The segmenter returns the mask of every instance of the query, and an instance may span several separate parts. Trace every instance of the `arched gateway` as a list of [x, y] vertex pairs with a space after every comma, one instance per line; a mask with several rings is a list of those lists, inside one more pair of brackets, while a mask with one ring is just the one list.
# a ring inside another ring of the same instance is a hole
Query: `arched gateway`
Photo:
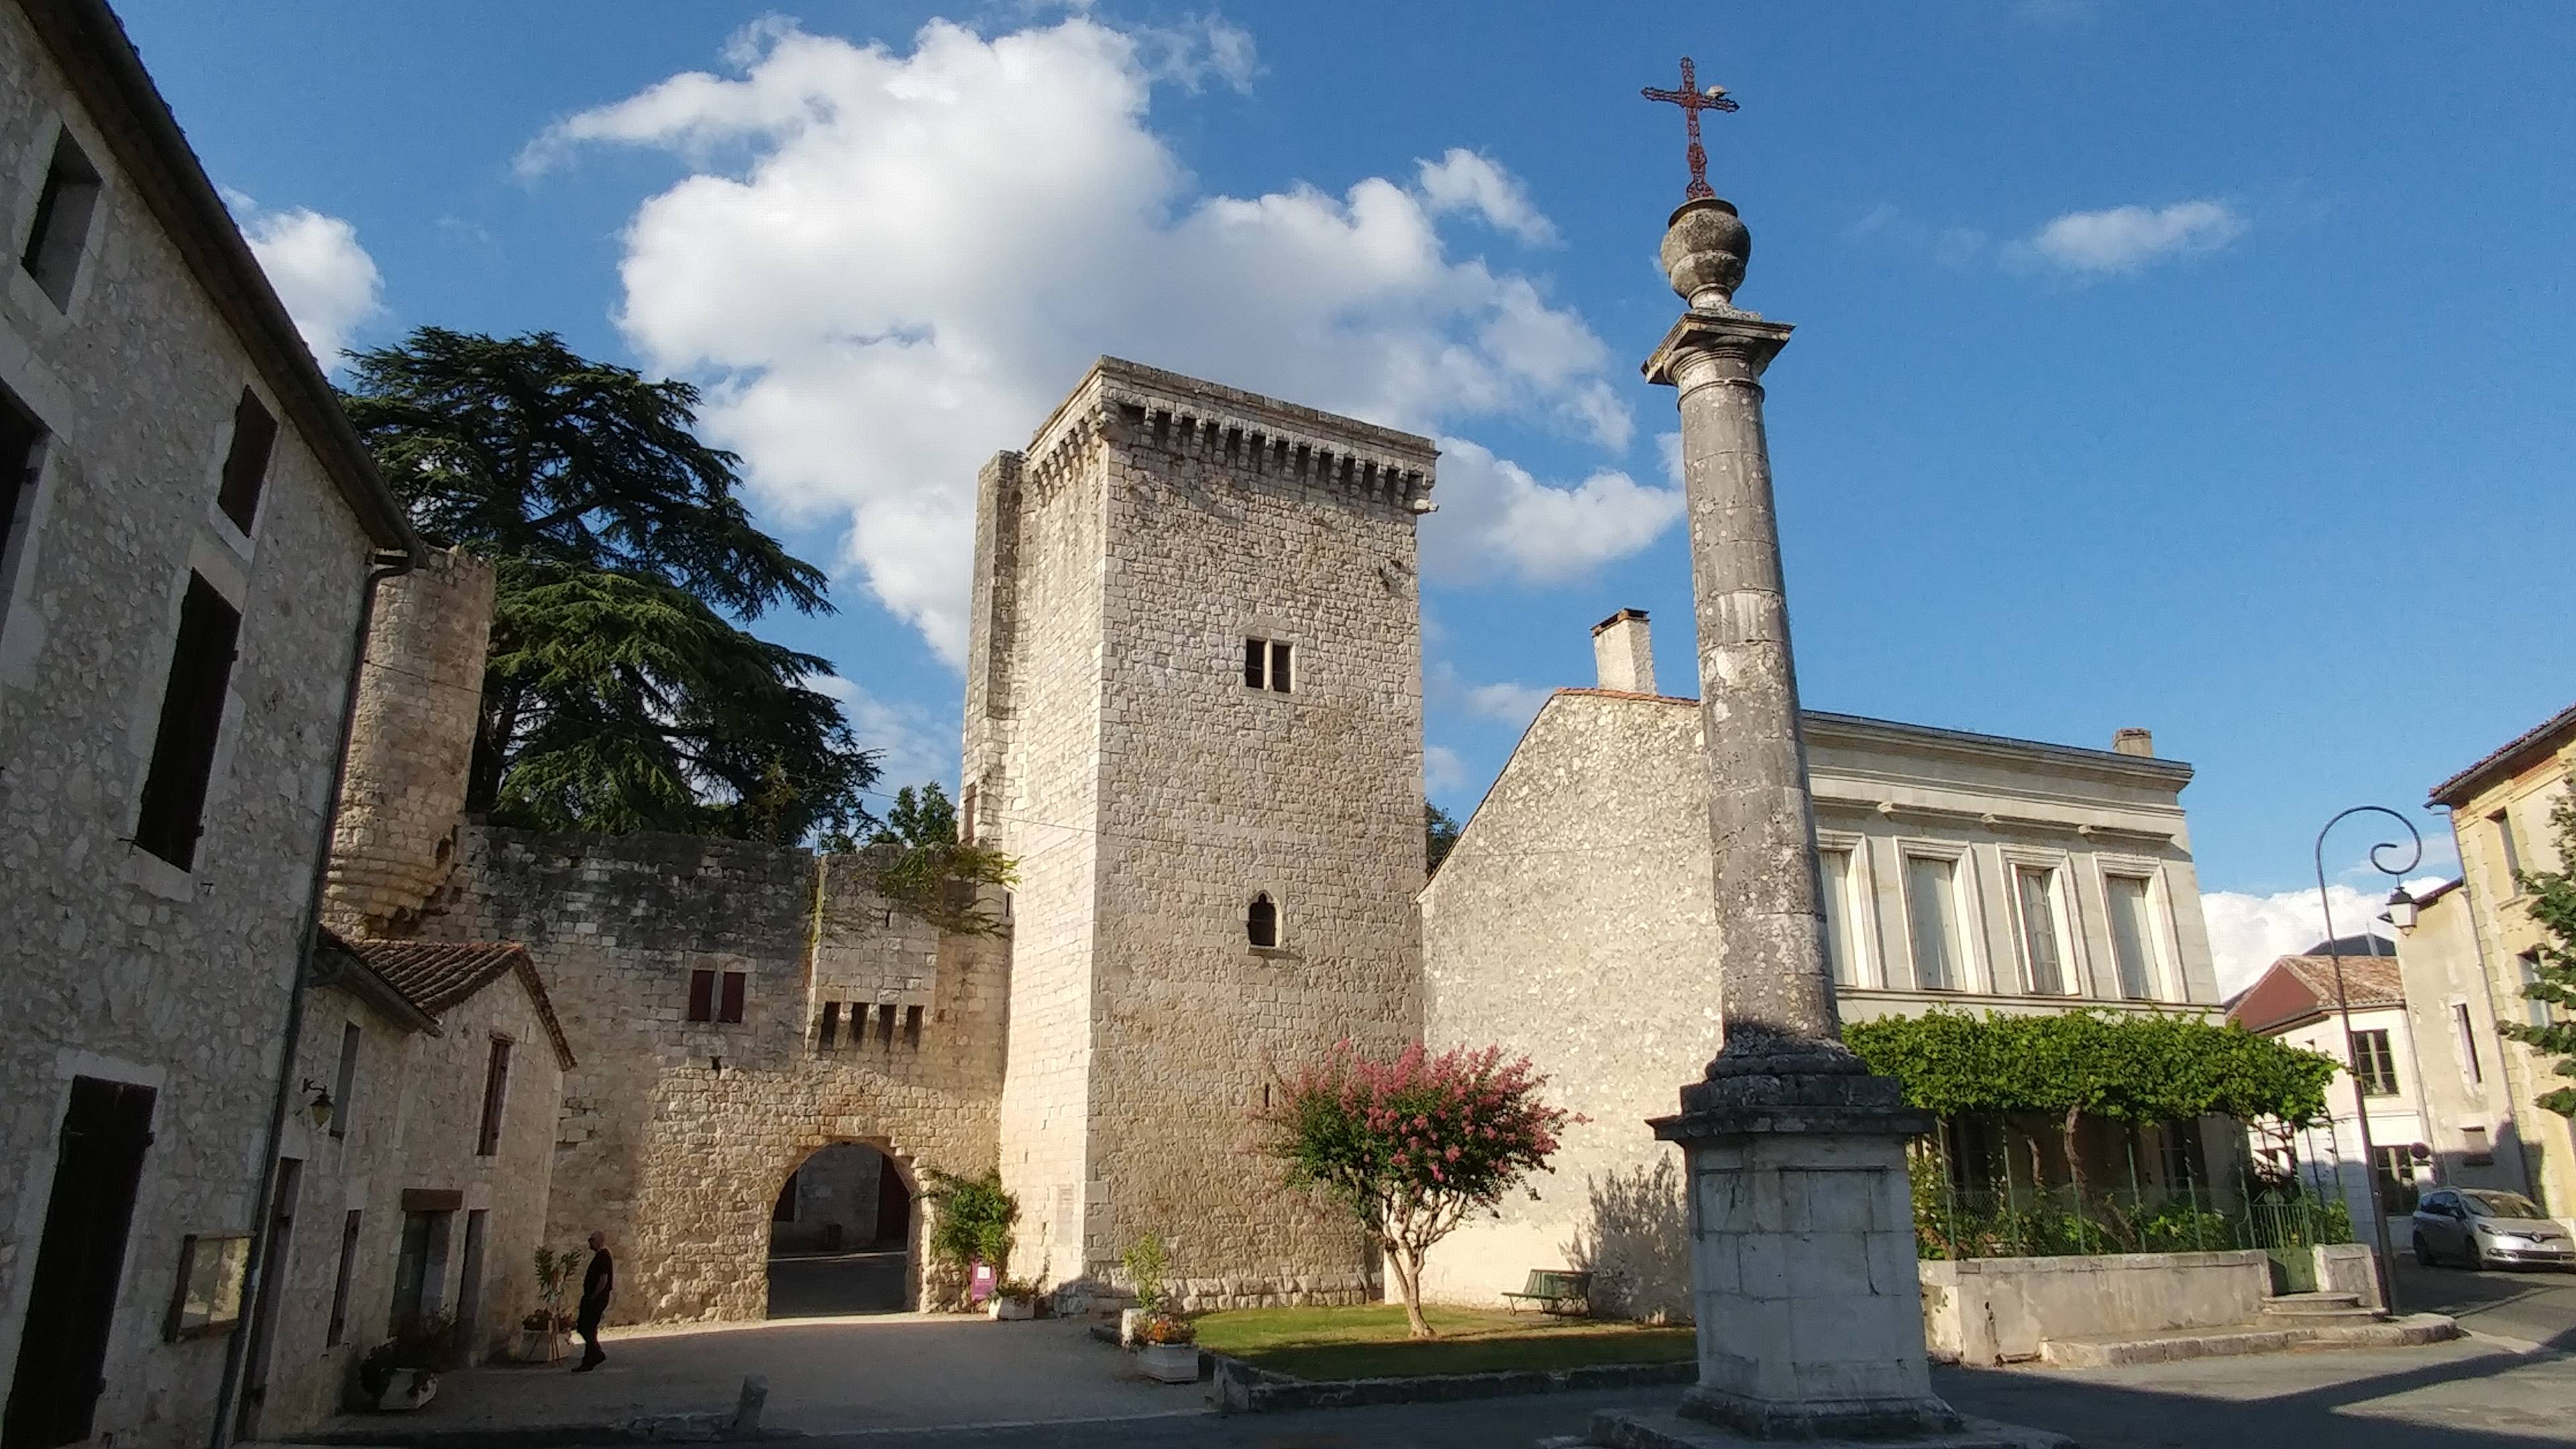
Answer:
[[767, 1264], [768, 1317], [786, 1318], [901, 1311], [919, 1307], [919, 1275], [916, 1271], [914, 1189], [910, 1166], [868, 1142], [837, 1142], [818, 1148], [787, 1175], [772, 1204]]

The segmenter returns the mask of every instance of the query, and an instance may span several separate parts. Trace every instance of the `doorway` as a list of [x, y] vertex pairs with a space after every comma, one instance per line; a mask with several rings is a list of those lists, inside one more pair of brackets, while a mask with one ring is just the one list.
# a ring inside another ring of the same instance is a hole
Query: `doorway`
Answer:
[[51, 1449], [91, 1437], [143, 1163], [149, 1145], [155, 1094], [149, 1087], [76, 1076], [64, 1119], [44, 1224], [37, 1248], [10, 1396], [0, 1423], [0, 1449]]
[[901, 1166], [877, 1148], [861, 1143], [835, 1143], [814, 1151], [787, 1176], [772, 1205], [768, 1259], [768, 1317], [782, 1318], [904, 1311], [906, 1307], [913, 1192]]

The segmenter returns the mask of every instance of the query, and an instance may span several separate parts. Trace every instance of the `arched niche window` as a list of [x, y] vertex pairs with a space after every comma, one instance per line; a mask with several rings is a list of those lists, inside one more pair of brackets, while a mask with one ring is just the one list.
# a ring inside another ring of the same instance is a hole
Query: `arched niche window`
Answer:
[[1265, 892], [1256, 894], [1248, 908], [1246, 920], [1249, 944], [1257, 948], [1276, 948], [1279, 943], [1279, 929], [1278, 908], [1271, 896]]

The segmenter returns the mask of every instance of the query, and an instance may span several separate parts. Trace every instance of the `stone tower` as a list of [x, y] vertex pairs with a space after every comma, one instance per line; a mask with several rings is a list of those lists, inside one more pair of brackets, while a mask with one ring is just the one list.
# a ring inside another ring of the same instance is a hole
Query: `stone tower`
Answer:
[[322, 914], [333, 927], [354, 935], [399, 935], [452, 868], [477, 725], [495, 590], [494, 568], [460, 549], [424, 553], [412, 570], [383, 584], [369, 630], [365, 669], [351, 726], [342, 805], [336, 821]]
[[1420, 938], [1413, 900], [1423, 881], [1421, 662], [1415, 524], [1430, 506], [1435, 452], [1428, 440], [1104, 357], [1018, 454], [1001, 453], [980, 474], [960, 827], [1017, 857], [1006, 1074], [1000, 1113], [1000, 1165], [1024, 1212], [1012, 1271], [1069, 1286], [1108, 1278], [1126, 1244], [1147, 1231], [1167, 1239], [1179, 1287], [1194, 1304], [1350, 1300], [1370, 1293], [1372, 1266], [1358, 1238], [1323, 1229], [1277, 1191], [1245, 1146], [1271, 1080], [1348, 1039], [1377, 1051], [1415, 1034]]

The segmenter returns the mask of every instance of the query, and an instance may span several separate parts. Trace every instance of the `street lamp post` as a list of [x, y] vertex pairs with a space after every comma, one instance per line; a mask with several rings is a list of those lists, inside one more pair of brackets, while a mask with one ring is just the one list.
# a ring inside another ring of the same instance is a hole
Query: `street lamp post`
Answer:
[[2375, 1274], [2382, 1306], [2391, 1313], [2396, 1312], [2391, 1267], [2392, 1248], [2385, 1211], [2378, 1188], [2376, 1159], [2351, 1012], [2322, 860], [2326, 837], [2343, 819], [2358, 814], [2382, 814], [2406, 829], [2412, 852], [2403, 863], [2391, 865], [2382, 855], [2400, 847], [2394, 840], [2375, 844], [2368, 853], [2372, 867], [2395, 879], [2420, 863], [2422, 852], [2420, 833], [2402, 814], [2383, 806], [2365, 805], [2346, 809], [2330, 819], [2320, 831], [2315, 844], [2315, 866], [2328, 950], [2332, 963], [2338, 1009], [2345, 1037], [2347, 1067], [2355, 1092], [2356, 1118], [2375, 1248]]

